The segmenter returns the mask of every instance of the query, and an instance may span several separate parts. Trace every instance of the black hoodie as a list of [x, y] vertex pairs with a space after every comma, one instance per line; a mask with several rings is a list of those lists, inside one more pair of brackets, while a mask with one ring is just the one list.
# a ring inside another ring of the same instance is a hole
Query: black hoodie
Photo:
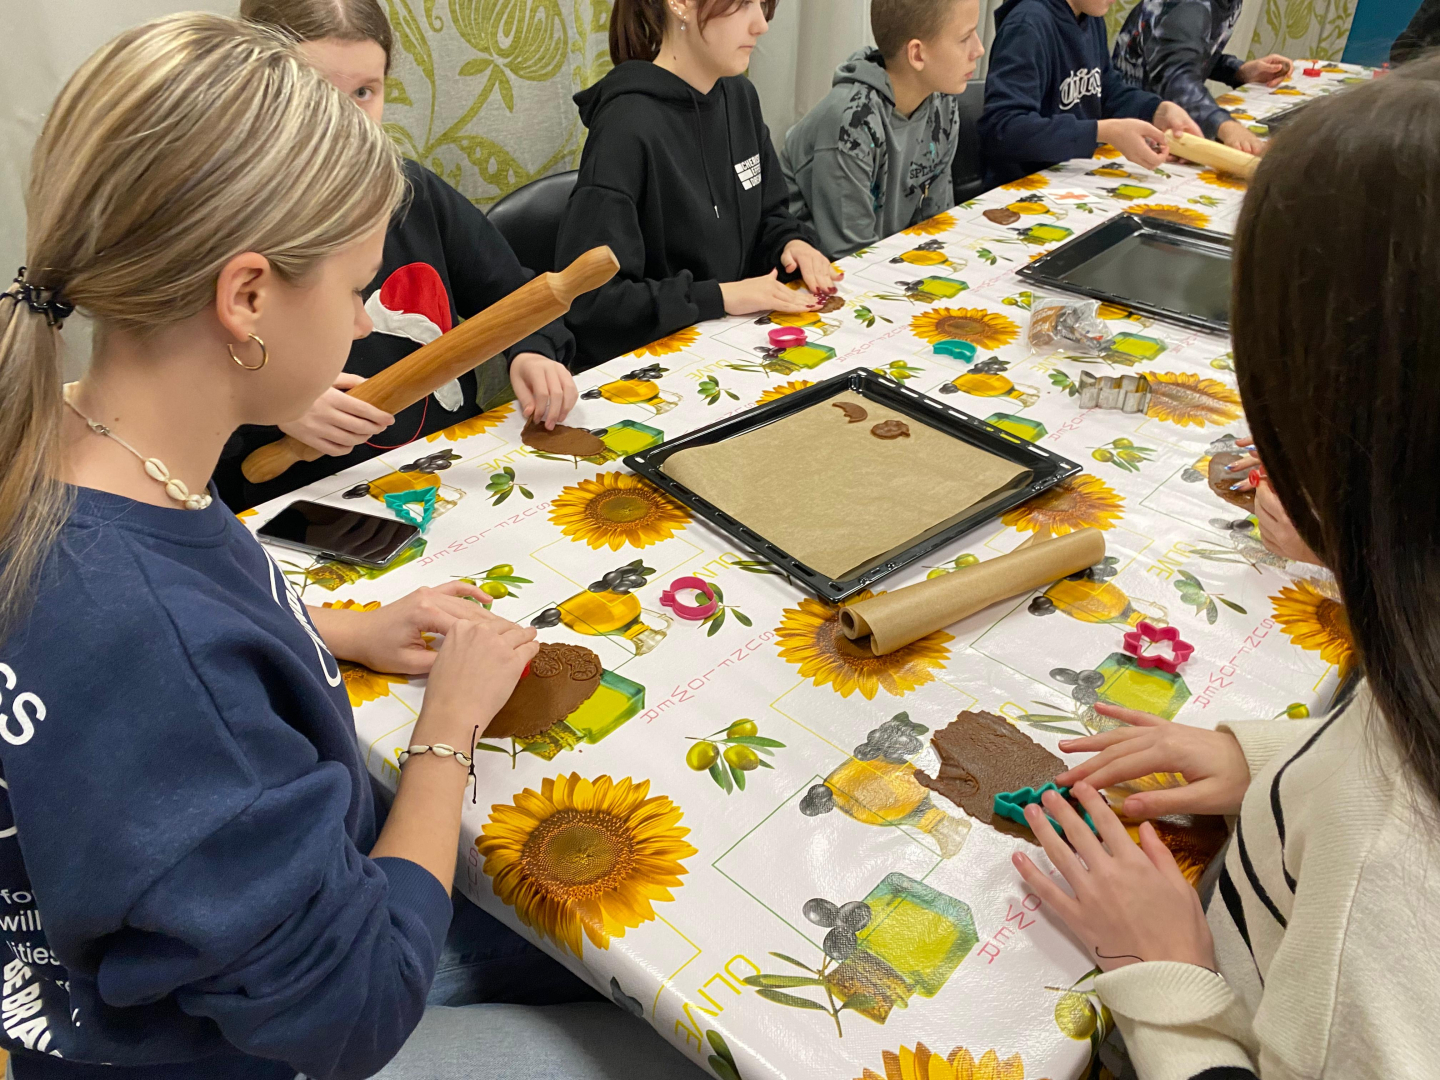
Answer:
[[607, 286], [577, 298], [566, 321], [578, 340], [578, 369], [593, 366], [702, 320], [725, 315], [720, 284], [765, 274], [779, 267], [784, 246], [794, 238], [817, 244], [814, 234], [788, 212], [788, 191], [753, 85], [743, 76], [722, 79], [704, 96], [672, 72], [646, 61], [628, 61], [615, 68], [596, 85], [574, 96], [582, 119], [590, 131], [557, 243], [557, 261], [562, 266], [592, 247], [609, 244], [622, 267]]

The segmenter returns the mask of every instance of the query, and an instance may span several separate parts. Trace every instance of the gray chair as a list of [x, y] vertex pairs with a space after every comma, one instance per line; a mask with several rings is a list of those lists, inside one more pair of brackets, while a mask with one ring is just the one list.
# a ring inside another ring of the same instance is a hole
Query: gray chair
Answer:
[[558, 234], [568, 200], [578, 175], [576, 171], [569, 171], [540, 178], [510, 193], [498, 201], [489, 211], [488, 218], [509, 244], [522, 265], [537, 274], [556, 271], [556, 250]]
[[984, 192], [984, 165], [978, 128], [978, 122], [983, 108], [984, 80], [972, 80], [959, 98], [961, 113], [956, 152], [952, 168], [955, 202], [959, 204], [975, 198]]

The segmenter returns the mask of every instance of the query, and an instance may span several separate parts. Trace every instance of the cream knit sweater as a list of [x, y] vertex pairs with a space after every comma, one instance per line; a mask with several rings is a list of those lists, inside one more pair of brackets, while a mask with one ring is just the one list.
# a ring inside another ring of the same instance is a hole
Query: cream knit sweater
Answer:
[[1219, 976], [1197, 966], [1170, 962], [1142, 962], [1101, 975], [1095, 983], [1099, 996], [1115, 1015], [1140, 1080], [1240, 1080], [1256, 1074], [1264, 1080], [1415, 1080], [1440, 1077], [1440, 1041], [1434, 1033], [1440, 1013], [1440, 823], [1409, 778], [1387, 725], [1363, 684], [1345, 709], [1321, 721], [1246, 722], [1220, 726], [1238, 738], [1253, 775], [1208, 916], [1214, 936]]

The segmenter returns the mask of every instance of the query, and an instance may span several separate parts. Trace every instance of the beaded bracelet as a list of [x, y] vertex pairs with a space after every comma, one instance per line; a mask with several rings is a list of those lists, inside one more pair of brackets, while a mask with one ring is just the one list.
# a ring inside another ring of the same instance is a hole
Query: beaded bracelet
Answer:
[[453, 757], [460, 763], [468, 769], [474, 761], [471, 756], [444, 743], [434, 744], [435, 745], [415, 744], [399, 752], [399, 764], [403, 765], [409, 757], [430, 753], [440, 757]]

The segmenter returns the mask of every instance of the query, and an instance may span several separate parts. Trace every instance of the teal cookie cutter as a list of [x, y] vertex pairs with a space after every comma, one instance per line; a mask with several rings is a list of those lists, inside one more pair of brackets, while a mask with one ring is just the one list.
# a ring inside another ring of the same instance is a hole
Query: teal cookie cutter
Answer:
[[434, 514], [438, 493], [438, 487], [429, 487], [394, 493], [386, 493], [383, 497], [384, 504], [401, 520], [417, 526], [422, 533], [426, 531]]
[[[995, 793], [992, 809], [993, 813], [1028, 827], [1024, 812], [1025, 807], [1032, 804], [1039, 804], [1044, 793], [1055, 790], [1062, 798], [1068, 798], [1071, 788], [1061, 787], [1052, 782], [1048, 782], [1039, 788], [1025, 787], [1015, 791]], [[1088, 812], [1082, 812], [1084, 822], [1094, 831], [1098, 832]], [[1053, 824], [1055, 819], [1047, 813]]]

